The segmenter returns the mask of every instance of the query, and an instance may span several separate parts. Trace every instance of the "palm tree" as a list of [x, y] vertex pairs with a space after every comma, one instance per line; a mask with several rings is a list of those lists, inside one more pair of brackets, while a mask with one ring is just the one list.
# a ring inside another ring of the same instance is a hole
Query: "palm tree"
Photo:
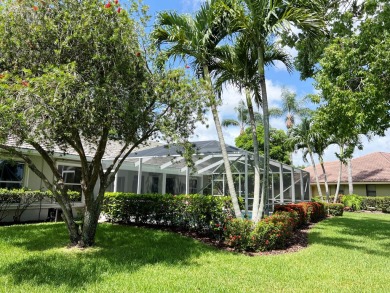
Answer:
[[[257, 52], [250, 45], [244, 37], [239, 37], [233, 46], [225, 46], [219, 59], [220, 61], [216, 66], [214, 72], [216, 80], [215, 84], [218, 92], [220, 92], [223, 84], [228, 83], [232, 84], [240, 89], [245, 91], [246, 97], [247, 111], [249, 115], [249, 120], [252, 132], [253, 145], [254, 149], [254, 168], [255, 172], [254, 189], [254, 197], [252, 215], [252, 219], [255, 223], [258, 219], [258, 213], [260, 198], [260, 162], [258, 141], [257, 134], [257, 120], [260, 115], [253, 110], [252, 97], [258, 107], [261, 101], [260, 96], [261, 89], [259, 88], [260, 82], [259, 75], [257, 69]], [[277, 59], [286, 65], [288, 70], [292, 70], [292, 64], [288, 55], [275, 44], [268, 43], [266, 47], [265, 58], [266, 65], [273, 64]]]
[[263, 110], [264, 138], [264, 177], [263, 189], [259, 209], [259, 214], [261, 218], [264, 211], [265, 199], [269, 199], [269, 116], [268, 101], [265, 77], [265, 64], [266, 43], [276, 39], [282, 34], [291, 31], [291, 24], [312, 36], [318, 35], [325, 26], [322, 15], [320, 15], [320, 5], [315, 1], [299, 1], [277, 0], [242, 0], [247, 12], [246, 17], [239, 20], [241, 28], [241, 32], [250, 43], [252, 48], [256, 51], [257, 59], [257, 69], [260, 82], [260, 96]]
[[309, 118], [303, 118], [301, 123], [291, 129], [290, 134], [290, 142], [295, 145], [297, 149], [303, 149], [303, 160], [307, 163], [307, 155], [309, 155], [315, 176], [317, 187], [318, 193], [321, 199], [323, 198], [318, 175], [313, 155], [314, 151], [313, 140], [315, 140], [316, 132], [312, 128], [311, 122]]
[[[240, 100], [240, 101], [237, 107], [235, 107], [235, 111], [237, 112], [237, 120], [235, 119], [226, 119], [222, 120], [222, 126], [224, 127], [235, 126], [239, 126], [240, 128], [240, 135], [244, 133], [245, 132], [245, 128], [250, 125], [250, 121], [249, 112], [243, 100]], [[261, 123], [263, 119], [262, 114], [258, 112], [254, 112], [254, 116], [255, 122], [256, 124]]]
[[311, 131], [313, 131], [314, 136], [313, 134], [312, 142], [313, 152], [317, 154], [318, 158], [324, 177], [324, 181], [326, 197], [326, 201], [329, 202], [329, 199], [330, 195], [328, 182], [327, 178], [327, 174], [325, 169], [324, 160], [323, 156], [326, 148], [332, 144], [334, 143], [331, 137], [327, 136], [320, 130], [314, 126]]
[[215, 124], [220, 144], [229, 190], [231, 196], [236, 217], [241, 217], [241, 214], [235, 189], [229, 159], [227, 154], [225, 141], [223, 135], [217, 107], [218, 103], [217, 98], [212, 88], [212, 82], [210, 72], [210, 68], [216, 62], [214, 57], [218, 49], [218, 44], [230, 34], [230, 29], [233, 25], [233, 21], [242, 17], [242, 10], [236, 1], [232, 0], [211, 0], [205, 2], [193, 17], [189, 15], [181, 15], [174, 12], [163, 12], [158, 15], [156, 22], [155, 28], [152, 34], [158, 46], [165, 45], [165, 53], [168, 58], [190, 58], [190, 64], [199, 78], [202, 78], [210, 89], [209, 100], [211, 110]]
[[295, 124], [296, 120], [296, 116], [307, 117], [310, 113], [310, 109], [302, 106], [302, 101], [298, 101], [296, 93], [291, 91], [283, 87], [281, 96], [282, 98], [281, 104], [281, 108], [270, 108], [270, 116], [280, 117], [285, 115], [285, 120], [287, 131], [289, 131]]

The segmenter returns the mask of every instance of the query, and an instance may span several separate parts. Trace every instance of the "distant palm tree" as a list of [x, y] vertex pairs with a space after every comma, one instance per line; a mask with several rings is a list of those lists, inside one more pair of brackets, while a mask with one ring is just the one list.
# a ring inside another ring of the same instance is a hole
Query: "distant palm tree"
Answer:
[[321, 199], [323, 198], [318, 175], [313, 155], [314, 151], [313, 140], [315, 140], [316, 132], [312, 128], [312, 124], [310, 118], [303, 118], [300, 124], [293, 127], [290, 131], [290, 135], [289, 139], [290, 143], [296, 147], [296, 149], [303, 149], [303, 160], [307, 163], [307, 155], [309, 155], [312, 164], [317, 186], [318, 193]]
[[224, 163], [227, 181], [236, 217], [241, 217], [241, 213], [234, 185], [232, 173], [223, 135], [217, 107], [218, 103], [216, 96], [212, 88], [212, 82], [210, 73], [210, 69], [215, 62], [215, 55], [218, 50], [218, 44], [230, 34], [234, 19], [241, 19], [243, 11], [236, 1], [232, 0], [211, 0], [203, 3], [201, 7], [194, 16], [172, 12], [161, 12], [157, 17], [156, 24], [152, 36], [156, 41], [157, 45], [165, 45], [164, 50], [166, 55], [171, 58], [188, 58], [191, 60], [190, 64], [199, 78], [203, 79], [210, 89], [209, 102], [216, 128], [219, 140]]
[[280, 117], [285, 115], [285, 121], [287, 130], [291, 129], [295, 124], [297, 116], [302, 117], [306, 117], [310, 114], [311, 110], [308, 108], [303, 106], [303, 102], [297, 100], [297, 96], [296, 93], [291, 91], [283, 87], [281, 97], [282, 97], [281, 106], [280, 108], [274, 107], [270, 109], [270, 116]]
[[[244, 101], [242, 100], [241, 100], [238, 105], [235, 109], [235, 110], [237, 114], [237, 120], [235, 119], [226, 119], [222, 120], [222, 126], [226, 127], [233, 126], [239, 126], [240, 128], [240, 134], [244, 133], [246, 127], [250, 126], [250, 120], [249, 111], [246, 106]], [[263, 118], [262, 114], [258, 112], [254, 112], [255, 119], [255, 123], [258, 124], [262, 123]]]

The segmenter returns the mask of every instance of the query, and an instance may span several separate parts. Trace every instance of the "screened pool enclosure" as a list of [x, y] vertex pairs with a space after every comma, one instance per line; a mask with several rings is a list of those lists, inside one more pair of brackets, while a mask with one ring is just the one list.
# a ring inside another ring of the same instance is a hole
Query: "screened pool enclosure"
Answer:
[[[229, 195], [224, 165], [220, 148], [218, 141], [201, 141], [193, 143], [195, 153], [192, 158], [194, 164], [193, 168], [188, 168], [185, 160], [182, 155], [184, 148], [176, 146], [159, 146], [132, 153], [126, 160], [117, 175], [109, 191], [144, 193], [190, 194], [194, 193], [209, 194], [216, 196]], [[307, 201], [311, 200], [310, 187], [310, 176], [308, 172], [271, 160], [269, 172], [270, 176], [270, 197], [266, 202], [268, 210], [272, 210], [273, 205], [294, 202]], [[246, 211], [251, 210], [253, 198], [254, 182], [253, 153], [231, 146], [227, 146], [227, 150], [237, 195], [244, 199]], [[265, 171], [261, 169], [261, 178]], [[106, 159], [109, 164], [110, 159]]]

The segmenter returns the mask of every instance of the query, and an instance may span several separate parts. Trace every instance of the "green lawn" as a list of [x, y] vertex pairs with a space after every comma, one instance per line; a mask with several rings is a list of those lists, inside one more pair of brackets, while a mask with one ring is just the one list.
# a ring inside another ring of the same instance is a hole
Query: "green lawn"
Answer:
[[217, 250], [190, 239], [171, 233], [145, 229], [104, 224], [99, 226], [96, 247], [83, 251], [65, 248], [68, 240], [64, 224], [41, 224], [6, 227], [0, 227], [0, 292], [174, 292], [347, 292], [390, 292], [390, 214], [348, 213], [342, 217], [329, 219], [318, 224], [311, 230], [308, 248], [296, 253], [272, 256], [251, 257]]

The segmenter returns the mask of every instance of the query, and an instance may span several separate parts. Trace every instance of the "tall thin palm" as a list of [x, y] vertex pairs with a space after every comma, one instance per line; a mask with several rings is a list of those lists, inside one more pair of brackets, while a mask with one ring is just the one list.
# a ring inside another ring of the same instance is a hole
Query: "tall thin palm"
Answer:
[[263, 109], [264, 125], [264, 179], [263, 190], [259, 207], [259, 215], [261, 218], [265, 207], [265, 199], [269, 199], [269, 116], [268, 101], [265, 77], [265, 51], [266, 43], [271, 40], [277, 39], [282, 33], [291, 31], [291, 24], [295, 26], [311, 35], [319, 34], [325, 26], [322, 15], [320, 13], [320, 1], [299, 1], [277, 0], [241, 0], [247, 11], [246, 17], [241, 19], [241, 32], [256, 50], [258, 62], [257, 63], [260, 81], [261, 95], [261, 101]]
[[313, 142], [316, 138], [316, 132], [312, 130], [312, 125], [311, 120], [307, 118], [303, 118], [300, 124], [293, 127], [290, 132], [290, 136], [289, 140], [291, 144], [295, 145], [296, 149], [303, 149], [303, 160], [307, 162], [307, 155], [309, 154], [311, 162], [315, 176], [318, 192], [321, 199], [322, 199], [322, 194], [317, 171], [313, 156], [314, 150]]
[[[224, 83], [230, 83], [237, 87], [241, 90], [245, 90], [247, 107], [252, 133], [254, 152], [254, 168], [255, 172], [254, 189], [254, 195], [252, 215], [252, 219], [256, 221], [258, 217], [258, 208], [260, 200], [260, 172], [261, 168], [260, 163], [259, 150], [256, 126], [256, 113], [253, 109], [252, 96], [258, 106], [260, 102], [260, 81], [257, 69], [257, 60], [256, 50], [253, 50], [249, 43], [244, 37], [239, 37], [233, 46], [226, 46], [223, 51], [223, 55], [218, 57], [220, 61], [216, 66], [214, 72], [216, 79], [215, 84], [219, 92]], [[288, 70], [292, 70], [292, 64], [288, 55], [277, 45], [269, 43], [266, 47], [265, 58], [266, 65], [274, 64], [276, 60], [280, 61], [286, 65]]]
[[163, 12], [158, 15], [155, 28], [152, 34], [156, 41], [157, 45], [166, 45], [165, 52], [168, 57], [175, 58], [190, 58], [191, 65], [195, 70], [196, 74], [206, 82], [210, 88], [209, 101], [219, 140], [224, 163], [229, 190], [231, 196], [236, 217], [241, 217], [241, 214], [235, 189], [229, 160], [218, 114], [217, 105], [217, 99], [212, 88], [212, 82], [210, 72], [210, 68], [215, 62], [214, 56], [218, 50], [218, 45], [224, 38], [230, 34], [230, 29], [233, 25], [232, 21], [242, 18], [239, 14], [243, 11], [237, 4], [237, 2], [232, 0], [211, 0], [204, 3], [194, 17], [187, 15], [181, 15], [174, 12]]
[[[240, 100], [240, 101], [237, 107], [235, 107], [235, 110], [237, 114], [237, 119], [226, 119], [222, 120], [222, 126], [226, 127], [233, 126], [239, 126], [240, 128], [240, 134], [242, 134], [245, 132], [245, 128], [250, 125], [250, 119], [249, 112], [243, 100]], [[257, 124], [262, 123], [263, 118], [261, 113], [255, 111], [254, 115], [255, 123]]]

